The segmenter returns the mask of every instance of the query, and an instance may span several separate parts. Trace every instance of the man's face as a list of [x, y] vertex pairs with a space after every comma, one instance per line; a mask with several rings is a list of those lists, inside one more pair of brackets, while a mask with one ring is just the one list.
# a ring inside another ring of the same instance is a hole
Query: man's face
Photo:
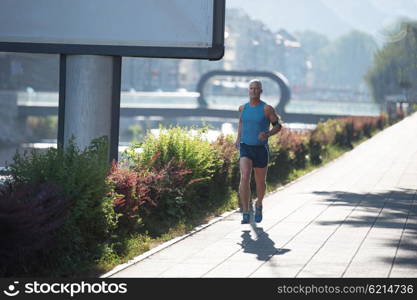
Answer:
[[257, 82], [254, 82], [249, 85], [249, 95], [251, 99], [261, 98], [260, 97], [262, 90], [260, 86]]

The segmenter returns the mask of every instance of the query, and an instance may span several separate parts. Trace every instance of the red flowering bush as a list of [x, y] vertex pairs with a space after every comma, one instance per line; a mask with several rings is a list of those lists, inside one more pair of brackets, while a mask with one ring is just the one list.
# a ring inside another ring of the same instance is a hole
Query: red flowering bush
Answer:
[[287, 151], [288, 153], [289, 159], [292, 163], [294, 167], [298, 169], [305, 168], [307, 162], [308, 152], [308, 144], [309, 132], [299, 132], [291, 130], [287, 128], [283, 128], [277, 135], [276, 141], [279, 145], [279, 151]]
[[[111, 172], [108, 178], [109, 182], [114, 186], [114, 191], [116, 194], [114, 198], [114, 209], [119, 215], [119, 227], [129, 231], [136, 230], [143, 225], [147, 230], [155, 231], [151, 228], [154, 220], [170, 218], [177, 219], [184, 215], [183, 209], [185, 205], [185, 201], [183, 197], [184, 191], [187, 185], [191, 181], [190, 171], [181, 164], [172, 159], [168, 163], [157, 168], [155, 167], [148, 170], [135, 166], [135, 170], [113, 164]], [[157, 154], [151, 160], [157, 160], [160, 156]]]
[[218, 160], [223, 163], [220, 167], [212, 179], [222, 187], [230, 186], [233, 188], [237, 188], [239, 184], [239, 154], [237, 150], [234, 142], [231, 136], [226, 136], [222, 134], [212, 143], [212, 147], [216, 150], [218, 156]]

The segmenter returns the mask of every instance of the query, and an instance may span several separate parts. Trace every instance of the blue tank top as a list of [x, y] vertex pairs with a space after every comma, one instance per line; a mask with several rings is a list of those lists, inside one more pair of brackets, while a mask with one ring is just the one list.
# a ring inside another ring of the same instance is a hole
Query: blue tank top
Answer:
[[241, 117], [242, 121], [241, 136], [240, 142], [249, 145], [263, 145], [267, 144], [267, 139], [262, 141], [258, 138], [259, 132], [269, 132], [270, 122], [265, 116], [264, 110], [265, 102], [261, 101], [257, 106], [251, 107], [249, 102], [245, 104], [243, 110]]

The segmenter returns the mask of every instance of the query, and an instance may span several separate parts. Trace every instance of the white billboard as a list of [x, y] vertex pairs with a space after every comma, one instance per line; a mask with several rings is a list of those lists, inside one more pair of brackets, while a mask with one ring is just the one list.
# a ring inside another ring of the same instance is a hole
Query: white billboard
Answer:
[[52, 53], [79, 54], [97, 54], [129, 56], [195, 58], [220, 59], [224, 52], [224, 18], [225, 0], [0, 0], [0, 51]]

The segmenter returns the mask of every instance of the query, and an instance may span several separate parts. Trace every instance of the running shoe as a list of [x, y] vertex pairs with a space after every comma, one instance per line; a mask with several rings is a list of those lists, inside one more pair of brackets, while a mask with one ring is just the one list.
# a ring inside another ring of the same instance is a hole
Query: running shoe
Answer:
[[262, 221], [262, 216], [263, 218], [262, 211], [262, 206], [255, 206], [255, 223], [256, 221], [258, 223]]
[[250, 214], [248, 213], [243, 213], [241, 224], [248, 224], [250, 221]]

